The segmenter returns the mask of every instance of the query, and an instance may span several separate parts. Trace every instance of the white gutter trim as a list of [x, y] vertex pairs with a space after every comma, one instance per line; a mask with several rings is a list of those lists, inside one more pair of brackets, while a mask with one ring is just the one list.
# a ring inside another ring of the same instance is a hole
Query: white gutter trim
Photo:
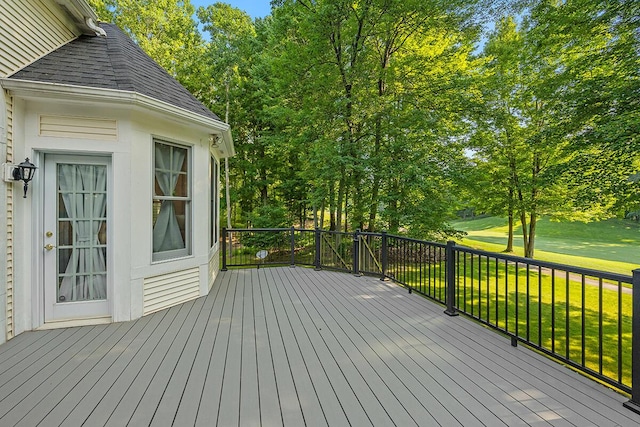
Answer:
[[73, 4], [84, 17], [92, 19], [97, 22], [98, 17], [93, 9], [86, 0], [58, 0], [63, 2]]
[[96, 13], [91, 7], [86, 0], [55, 0], [58, 4], [66, 9], [71, 19], [75, 21], [75, 22], [85, 34], [93, 34], [97, 36], [106, 36], [105, 32], [95, 24], [98, 20], [98, 17]]
[[134, 105], [145, 109], [170, 115], [178, 119], [187, 121], [197, 125], [213, 129], [223, 137], [224, 157], [235, 155], [235, 151], [229, 125], [221, 121], [201, 115], [136, 92], [53, 83], [29, 81], [27, 80], [0, 78], [0, 86], [21, 95], [52, 99], [59, 98]]

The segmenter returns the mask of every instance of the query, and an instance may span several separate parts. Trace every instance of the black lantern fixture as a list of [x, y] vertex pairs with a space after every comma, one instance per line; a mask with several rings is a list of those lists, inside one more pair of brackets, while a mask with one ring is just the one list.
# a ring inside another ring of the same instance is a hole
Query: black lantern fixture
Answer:
[[17, 181], [22, 180], [24, 183], [24, 194], [23, 198], [27, 197], [28, 184], [33, 178], [35, 171], [37, 167], [29, 161], [29, 158], [27, 158], [13, 169], [13, 179]]

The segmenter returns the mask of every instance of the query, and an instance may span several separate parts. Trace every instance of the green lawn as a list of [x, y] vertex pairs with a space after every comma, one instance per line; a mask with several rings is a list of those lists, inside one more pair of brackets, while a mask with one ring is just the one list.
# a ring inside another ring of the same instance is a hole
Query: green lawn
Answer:
[[[539, 222], [536, 237], [535, 259], [537, 259], [630, 275], [633, 269], [640, 267], [640, 224], [631, 221], [614, 219], [586, 224], [578, 222], [555, 222], [543, 217]], [[469, 234], [457, 243], [483, 250], [498, 252], [505, 250], [508, 228], [506, 219], [491, 217], [452, 222], [453, 227]], [[519, 223], [515, 227], [516, 235], [514, 239], [515, 255], [522, 255], [522, 244], [521, 229]]]

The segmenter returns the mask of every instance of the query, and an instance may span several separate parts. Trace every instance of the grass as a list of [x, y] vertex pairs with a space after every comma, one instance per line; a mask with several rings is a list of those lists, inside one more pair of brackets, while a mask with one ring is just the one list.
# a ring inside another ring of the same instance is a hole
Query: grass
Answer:
[[[577, 222], [555, 222], [543, 217], [538, 224], [535, 255], [536, 259], [629, 275], [633, 269], [640, 267], [640, 224], [631, 221], [615, 219], [585, 224]], [[506, 219], [491, 217], [470, 220], [458, 221], [451, 224], [457, 229], [467, 232], [467, 236], [456, 243], [485, 251], [502, 252], [506, 247], [508, 227]], [[514, 255], [523, 255], [521, 231], [519, 223], [515, 226]]]

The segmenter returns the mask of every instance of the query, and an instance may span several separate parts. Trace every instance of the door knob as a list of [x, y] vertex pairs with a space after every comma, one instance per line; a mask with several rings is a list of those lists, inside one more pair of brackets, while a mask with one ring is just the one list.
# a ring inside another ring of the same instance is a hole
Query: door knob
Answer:
[[44, 246], [44, 250], [45, 249], [48, 251], [50, 251], [55, 248], [55, 246], [51, 244], [48, 244]]

